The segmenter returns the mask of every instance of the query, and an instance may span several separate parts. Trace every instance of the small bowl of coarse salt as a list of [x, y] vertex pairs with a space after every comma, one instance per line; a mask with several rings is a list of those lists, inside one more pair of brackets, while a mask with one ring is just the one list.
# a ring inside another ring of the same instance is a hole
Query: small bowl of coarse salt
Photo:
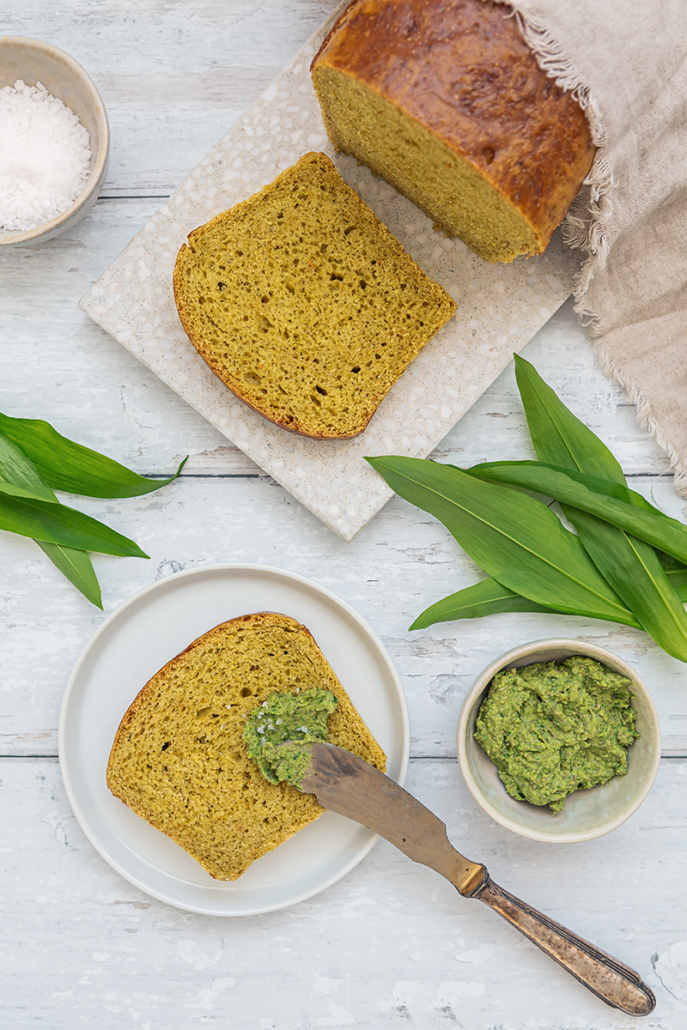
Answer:
[[16, 246], [45, 241], [70, 228], [88, 212], [95, 202], [105, 180], [109, 153], [109, 126], [103, 102], [94, 84], [81, 66], [65, 52], [45, 42], [21, 37], [0, 36], [0, 246]]

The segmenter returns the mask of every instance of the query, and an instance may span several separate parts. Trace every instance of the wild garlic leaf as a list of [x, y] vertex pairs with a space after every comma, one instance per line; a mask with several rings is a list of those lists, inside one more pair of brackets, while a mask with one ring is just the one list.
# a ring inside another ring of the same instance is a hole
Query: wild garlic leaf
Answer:
[[[599, 570], [637, 619], [642, 627], [666, 652], [683, 661], [687, 661], [687, 614], [680, 599], [673, 588], [653, 547], [627, 531], [575, 506], [563, 502], [562, 512], [574, 526], [585, 549]], [[530, 432], [538, 458], [543, 462], [595, 477], [618, 485], [626, 489], [626, 481], [620, 465], [605, 444], [567, 408], [529, 362], [515, 356], [516, 376]], [[627, 502], [643, 510], [655, 510], [637, 494], [627, 490]]]
[[[37, 540], [36, 542], [50, 560], [89, 601], [102, 609], [101, 590], [90, 557], [85, 551], [55, 543]], [[59, 503], [54, 493], [42, 480], [35, 466], [16, 444], [0, 433], [0, 479], [11, 485], [22, 487], [30, 491], [38, 498]]]
[[[543, 467], [565, 472], [566, 476], [588, 489], [605, 497], [612, 498], [634, 506], [663, 518], [670, 520], [670, 517], [649, 502], [640, 494], [628, 487], [613, 481], [595, 476], [573, 469], [540, 460], [525, 460], [521, 461], [505, 461], [485, 462], [472, 467], [480, 470], [480, 478], [487, 478], [486, 471], [492, 467], [498, 469], [512, 465], [525, 469], [539, 469]], [[530, 491], [543, 495], [542, 491]], [[472, 472], [472, 468], [464, 471]]]
[[677, 568], [675, 569], [668, 569], [666, 573], [673, 588], [682, 602], [687, 602], [687, 568]]
[[678, 521], [654, 510], [647, 510], [605, 494], [596, 492], [585, 484], [595, 479], [580, 473], [569, 473], [566, 469], [538, 462], [495, 462], [474, 466], [465, 472], [470, 476], [496, 484], [508, 484], [535, 491], [594, 515], [634, 535], [673, 556], [683, 562], [687, 562], [687, 527]]
[[518, 355], [514, 355], [516, 378], [534, 448], [540, 461], [590, 474], [625, 485], [626, 481], [621, 466], [613, 454], [593, 432], [565, 406], [555, 392], [542, 378], [532, 364]]
[[150, 493], [170, 483], [178, 477], [187, 459], [182, 460], [174, 476], [160, 480], [154, 480], [139, 475], [112, 459], [66, 438], [59, 433], [46, 421], [11, 417], [0, 413], [0, 432], [17, 445], [34, 464], [43, 480], [49, 487], [76, 494], [102, 498], [129, 497]]
[[439, 518], [469, 555], [491, 576], [504, 586], [536, 603], [570, 614], [585, 615], [633, 625], [638, 623], [595, 567], [575, 535], [564, 528], [558, 518], [546, 506], [524, 494], [494, 486], [457, 469], [427, 460], [398, 456], [384, 456], [366, 459], [399, 495]]
[[423, 611], [408, 629], [413, 630], [423, 629], [440, 622], [486, 617], [490, 615], [514, 612], [531, 612], [556, 613], [554, 609], [538, 604], [511, 591], [492, 578], [488, 578], [450, 595], [435, 603]]
[[[424, 629], [436, 623], [483, 617], [514, 612], [525, 612], [555, 614], [564, 614], [551, 607], [542, 606], [509, 590], [490, 577], [450, 595], [435, 603], [423, 611], [409, 628], [411, 630]], [[687, 569], [682, 568], [667, 572], [671, 585], [682, 602], [687, 602]]]
[[31, 495], [29, 491], [0, 481], [0, 529], [38, 540], [87, 551], [92, 551], [123, 556], [148, 557], [136, 543], [85, 514], [54, 501], [43, 500]]

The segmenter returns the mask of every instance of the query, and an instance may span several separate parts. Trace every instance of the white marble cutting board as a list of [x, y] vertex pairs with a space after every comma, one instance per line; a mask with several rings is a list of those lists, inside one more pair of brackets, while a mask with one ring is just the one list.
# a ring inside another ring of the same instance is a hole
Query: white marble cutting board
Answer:
[[[556, 237], [544, 255], [494, 266], [473, 255], [461, 241], [446, 239], [417, 207], [351, 157], [336, 154], [327, 139], [309, 74], [309, 64], [338, 8], [243, 116], [228, 131], [81, 300], [81, 308], [335, 532], [348, 541], [375, 515], [393, 493], [365, 462], [363, 456], [393, 453], [426, 457], [570, 294], [576, 261]], [[435, 337], [395, 385], [362, 435], [350, 441], [318, 441], [292, 434], [267, 421], [238, 400], [211, 371], [192, 346], [179, 322], [172, 291], [172, 269], [178, 251], [190, 230], [260, 189], [309, 150], [322, 150], [334, 160], [344, 178], [358, 192], [428, 274], [443, 285], [458, 304], [457, 315]]]

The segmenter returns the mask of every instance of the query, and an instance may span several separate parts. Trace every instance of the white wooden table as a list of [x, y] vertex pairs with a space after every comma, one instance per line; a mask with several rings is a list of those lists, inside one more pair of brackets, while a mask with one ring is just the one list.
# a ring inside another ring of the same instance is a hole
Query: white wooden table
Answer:
[[[0, 33], [40, 37], [66, 49], [91, 72], [109, 109], [113, 138], [110, 178], [93, 213], [70, 234], [43, 246], [0, 254], [0, 411], [49, 419], [65, 433], [146, 473], [168, 473], [185, 453], [192, 454], [181, 480], [158, 494], [126, 501], [79, 501], [79, 506], [136, 539], [153, 560], [94, 558], [108, 613], [140, 587], [178, 570], [213, 562], [247, 561], [278, 565], [316, 579], [355, 607], [379, 633], [397, 665], [410, 706], [412, 750], [408, 787], [446, 821], [454, 841], [469, 855], [484, 860], [498, 881], [639, 969], [658, 996], [657, 1011], [641, 1025], [606, 1008], [483, 907], [463, 901], [436, 874], [412, 864], [383, 841], [348, 877], [307, 903], [256, 919], [222, 920], [182, 913], [148, 897], [117, 876], [84, 840], [62, 789], [56, 753], [56, 728], [62, 691], [75, 658], [104, 617], [63, 581], [30, 541], [0, 534], [0, 832], [2, 916], [0, 920], [0, 1024], [9, 1028], [181, 1028], [207, 1026], [284, 1030], [324, 1027], [394, 1027], [557, 1030], [645, 1027], [676, 1030], [687, 1025], [687, 671], [638, 632], [608, 623], [531, 615], [502, 616], [407, 633], [412, 618], [429, 603], [478, 578], [476, 570], [436, 521], [395, 498], [350, 546], [339, 540], [79, 311], [75, 303], [157, 207], [332, 9], [335, 0], [63, 0], [4, 0]], [[577, 846], [545, 846], [519, 838], [494, 824], [469, 797], [456, 764], [454, 734], [461, 701], [473, 678], [493, 656], [527, 639], [574, 635], [609, 646], [637, 668], [652, 690], [663, 723], [664, 755], [655, 788], [634, 818], [608, 837]], [[687, 514], [673, 488], [662, 453], [636, 422], [633, 406], [603, 374], [569, 302], [526, 349], [526, 355], [580, 416], [612, 446], [635, 487], [680, 519]], [[532, 455], [510, 367], [445, 440], [439, 451], [459, 464]]]

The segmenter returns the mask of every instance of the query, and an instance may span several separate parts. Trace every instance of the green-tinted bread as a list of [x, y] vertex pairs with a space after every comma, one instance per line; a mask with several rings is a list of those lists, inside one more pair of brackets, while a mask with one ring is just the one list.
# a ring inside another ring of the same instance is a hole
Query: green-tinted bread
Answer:
[[333, 691], [338, 701], [337, 709], [329, 716], [327, 740], [358, 755], [384, 771], [385, 756], [360, 717], [308, 630], [291, 617], [270, 612], [247, 615], [221, 624], [200, 637], [149, 680], [124, 715], [113, 744], [107, 770], [108, 788], [136, 813], [179, 844], [216, 879], [236, 880], [254, 860], [269, 852], [319, 816], [323, 810], [312, 795], [303, 794], [285, 783], [274, 785], [265, 780], [249, 756], [242, 735], [248, 713], [274, 692], [293, 692], [319, 687]]
[[481, 0], [352, 0], [325, 38], [312, 63], [313, 81], [328, 134], [336, 149], [351, 154], [409, 198], [450, 234], [459, 237], [485, 260], [509, 262], [518, 256], [542, 253], [589, 171], [595, 152], [585, 114], [573, 93], [565, 93], [541, 68], [523, 36], [519, 18], [508, 5]]
[[234, 393], [262, 415], [285, 428], [316, 438], [350, 438], [362, 432], [387, 392], [428, 341], [456, 311], [452, 298], [425, 274], [322, 153], [308, 153], [264, 189], [192, 232], [178, 255], [174, 272], [174, 292], [180, 318], [190, 340], [211, 368]]

